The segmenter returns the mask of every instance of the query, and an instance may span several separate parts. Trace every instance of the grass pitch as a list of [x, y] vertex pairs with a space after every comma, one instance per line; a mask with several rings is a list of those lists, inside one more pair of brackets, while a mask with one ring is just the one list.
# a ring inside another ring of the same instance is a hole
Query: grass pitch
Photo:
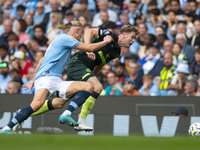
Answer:
[[53, 134], [33, 134], [29, 135], [0, 135], [0, 150], [132, 150], [130, 149], [139, 150], [195, 150], [200, 150], [200, 138], [184, 137], [168, 137], [170, 138], [162, 137], [155, 137], [133, 136], [121, 137], [101, 135], [88, 136], [72, 135], [61, 134], [57, 135]]

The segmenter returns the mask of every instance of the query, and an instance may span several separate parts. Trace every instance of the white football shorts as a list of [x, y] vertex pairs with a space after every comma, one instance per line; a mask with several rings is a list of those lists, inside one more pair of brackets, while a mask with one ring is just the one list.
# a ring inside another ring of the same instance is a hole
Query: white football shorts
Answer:
[[66, 92], [68, 88], [71, 84], [74, 81], [64, 81], [60, 78], [55, 76], [44, 76], [42, 77], [41, 77], [34, 81], [36, 82], [34, 83], [35, 91], [36, 91], [40, 89], [46, 89], [48, 90], [50, 94], [48, 95], [51, 96], [53, 94], [58, 93], [59, 97], [64, 99], [65, 100], [69, 99], [66, 96]]

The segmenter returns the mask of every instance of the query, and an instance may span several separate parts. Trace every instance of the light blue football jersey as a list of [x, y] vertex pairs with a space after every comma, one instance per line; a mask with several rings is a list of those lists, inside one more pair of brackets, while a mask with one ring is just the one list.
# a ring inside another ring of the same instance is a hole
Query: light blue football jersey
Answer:
[[56, 76], [61, 78], [62, 77], [62, 73], [66, 64], [70, 57], [71, 51], [80, 43], [78, 40], [71, 36], [67, 34], [63, 33], [63, 34], [58, 35], [51, 43], [48, 48], [46, 52], [41, 66], [36, 74], [35, 79], [35, 80], [42, 76]]

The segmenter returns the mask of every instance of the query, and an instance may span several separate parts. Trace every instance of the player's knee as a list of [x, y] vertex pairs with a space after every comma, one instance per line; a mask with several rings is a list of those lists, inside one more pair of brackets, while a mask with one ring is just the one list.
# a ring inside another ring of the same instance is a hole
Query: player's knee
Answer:
[[91, 93], [92, 93], [93, 90], [94, 92], [94, 86], [90, 83], [86, 83], [83, 90], [87, 91]]
[[97, 84], [95, 85], [94, 86], [94, 91], [98, 92], [96, 93], [101, 93], [101, 92], [103, 88], [102, 84]]

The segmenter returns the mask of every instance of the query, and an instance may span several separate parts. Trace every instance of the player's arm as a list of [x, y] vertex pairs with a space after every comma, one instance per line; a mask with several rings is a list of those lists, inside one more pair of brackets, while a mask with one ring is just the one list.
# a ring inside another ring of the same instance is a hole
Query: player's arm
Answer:
[[97, 38], [99, 33], [99, 29], [97, 28], [93, 28], [91, 29], [87, 29], [84, 33], [84, 43], [88, 44], [91, 43], [91, 42], [93, 38]]
[[21, 86], [26, 90], [30, 90], [28, 92], [31, 90], [34, 84], [35, 77], [37, 72], [41, 66], [43, 61], [43, 57], [44, 58], [43, 56], [39, 61], [36, 67], [33, 77], [34, 78], [27, 83], [27, 84]]
[[34, 82], [36, 74], [40, 67], [41, 67], [43, 60], [44, 57], [42, 57], [39, 61], [37, 65], [34, 73], [32, 81], [33, 80]]
[[106, 45], [112, 41], [113, 41], [113, 38], [111, 36], [107, 35], [106, 38], [105, 36], [102, 42], [88, 44], [86, 43], [80, 43], [74, 48], [77, 49], [78, 49], [85, 52], [92, 52], [101, 48]]
[[100, 71], [104, 65], [102, 64], [103, 65], [99, 65], [94, 68], [93, 71], [93, 72], [96, 76]]

